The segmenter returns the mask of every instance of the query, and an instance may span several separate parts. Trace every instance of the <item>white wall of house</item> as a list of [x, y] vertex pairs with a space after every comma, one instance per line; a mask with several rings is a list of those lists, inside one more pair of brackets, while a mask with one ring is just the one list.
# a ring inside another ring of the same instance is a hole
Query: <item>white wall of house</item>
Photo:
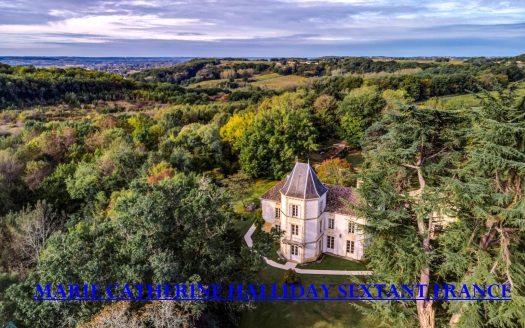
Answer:
[[317, 245], [316, 243], [312, 243], [310, 244], [306, 244], [305, 247], [305, 252], [303, 260], [303, 262], [307, 262], [316, 260], [319, 256]]
[[[364, 252], [364, 236], [362, 230], [359, 226], [363, 224], [364, 220], [351, 216], [335, 213], [327, 213], [324, 220], [325, 232], [323, 247], [323, 252], [358, 260], [362, 259]], [[334, 249], [328, 248], [328, 240], [327, 236], [334, 237]], [[353, 253], [347, 251], [347, 241], [354, 241]], [[349, 221], [354, 222], [355, 224], [354, 233], [348, 232]], [[334, 229], [329, 229], [329, 220], [334, 219]]]
[[262, 199], [261, 202], [261, 206], [262, 216], [265, 221], [269, 223], [274, 224], [276, 223], [275, 218], [275, 209], [277, 206], [277, 202], [269, 200]]
[[[289, 197], [281, 196], [281, 203], [265, 199], [261, 201], [262, 213], [264, 220], [274, 225], [280, 224], [281, 229], [284, 233], [283, 239], [290, 240], [304, 245], [299, 248], [299, 255], [291, 255], [291, 245], [282, 242], [280, 248], [281, 252], [287, 259], [301, 263], [317, 260], [322, 253], [327, 253], [352, 259], [359, 260], [363, 257], [364, 249], [364, 235], [358, 225], [364, 225], [364, 220], [351, 216], [337, 213], [325, 212], [326, 204], [326, 194], [319, 199], [307, 200]], [[356, 222], [355, 233], [348, 233], [348, 221]], [[326, 236], [330, 236], [334, 238], [334, 248], [329, 250]], [[354, 241], [354, 253], [347, 252], [347, 241]], [[298, 206], [298, 215], [295, 217], [292, 216], [292, 205]], [[276, 207], [281, 209], [281, 214], [279, 219], [275, 219], [275, 211]], [[291, 228], [292, 224], [298, 226], [298, 234], [294, 235]], [[334, 219], [334, 229], [329, 229], [329, 219]]]

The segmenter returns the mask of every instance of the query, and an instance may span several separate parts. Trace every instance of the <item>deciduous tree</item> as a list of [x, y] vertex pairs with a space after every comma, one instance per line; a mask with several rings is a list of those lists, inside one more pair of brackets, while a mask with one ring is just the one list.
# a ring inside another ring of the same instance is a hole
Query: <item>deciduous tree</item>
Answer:
[[341, 136], [349, 142], [349, 144], [355, 147], [359, 147], [366, 129], [372, 125], [380, 116], [380, 114], [386, 104], [380, 93], [375, 88], [369, 87], [364, 87], [352, 90], [343, 100], [339, 105], [340, 129]]

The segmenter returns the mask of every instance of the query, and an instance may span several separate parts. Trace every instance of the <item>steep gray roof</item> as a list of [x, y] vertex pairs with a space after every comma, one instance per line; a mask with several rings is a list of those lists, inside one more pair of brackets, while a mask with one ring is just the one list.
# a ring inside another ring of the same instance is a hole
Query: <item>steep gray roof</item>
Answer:
[[311, 166], [306, 163], [296, 163], [292, 173], [288, 177], [284, 185], [279, 191], [286, 196], [307, 199], [319, 198], [328, 190], [319, 180]]

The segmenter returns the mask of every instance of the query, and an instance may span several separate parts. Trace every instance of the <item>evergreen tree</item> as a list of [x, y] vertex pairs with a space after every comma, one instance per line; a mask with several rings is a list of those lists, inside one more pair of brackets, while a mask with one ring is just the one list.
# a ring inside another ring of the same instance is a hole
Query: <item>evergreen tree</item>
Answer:
[[465, 112], [470, 121], [470, 128], [465, 131], [468, 142], [462, 163], [451, 179], [446, 180], [447, 193], [459, 219], [458, 223], [449, 228], [440, 238], [440, 253], [443, 263], [439, 274], [451, 281], [468, 284], [498, 283], [511, 285], [512, 301], [500, 302], [486, 302], [452, 303], [448, 310], [451, 315], [450, 324], [456, 327], [525, 327], [525, 318], [523, 311], [525, 304], [523, 293], [525, 289], [525, 245], [524, 241], [525, 223], [525, 110], [514, 94], [513, 88], [494, 95], [486, 93], [481, 97], [482, 106]]
[[[419, 327], [432, 327], [443, 325], [458, 327], [521, 327], [525, 325], [523, 314], [525, 299], [522, 295], [525, 284], [524, 224], [525, 208], [523, 185], [525, 174], [525, 111], [511, 89], [495, 95], [487, 94], [481, 97], [481, 107], [468, 109], [458, 112], [410, 107], [387, 112], [381, 121], [368, 131], [364, 148], [365, 166], [362, 174], [363, 184], [360, 191], [365, 203], [359, 209], [367, 219], [367, 229], [372, 239], [366, 254], [376, 281], [411, 284], [453, 283], [470, 285], [499, 283], [511, 285], [512, 302], [434, 302], [430, 300], [417, 300], [414, 308], [408, 303], [372, 303], [371, 308], [375, 317], [379, 313], [385, 321], [396, 326], [411, 326], [417, 316]], [[439, 233], [432, 232], [435, 225], [445, 214], [454, 219]]]
[[[365, 203], [358, 209], [367, 221], [366, 229], [371, 238], [371, 243], [366, 253], [370, 269], [374, 271], [374, 281], [383, 283], [432, 285], [436, 280], [436, 267], [434, 246], [431, 240], [431, 229], [435, 209], [442, 207], [442, 179], [450, 175], [448, 167], [456, 161], [462, 140], [458, 131], [462, 120], [456, 113], [433, 109], [420, 109], [414, 106], [410, 106], [386, 112], [381, 120], [369, 129], [363, 146], [365, 159], [362, 176], [363, 183], [359, 191]], [[432, 300], [416, 300], [414, 306], [404, 302], [371, 302], [371, 307], [364, 307], [362, 311], [370, 311], [392, 325], [402, 327], [413, 326], [417, 321], [422, 328], [435, 327], [436, 305]], [[428, 297], [428, 290], [424, 290], [424, 297]]]

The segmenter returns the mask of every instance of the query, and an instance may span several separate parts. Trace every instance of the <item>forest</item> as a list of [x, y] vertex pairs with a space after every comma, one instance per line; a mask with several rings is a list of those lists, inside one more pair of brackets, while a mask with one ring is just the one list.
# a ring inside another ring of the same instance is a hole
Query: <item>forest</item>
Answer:
[[[365, 255], [365, 265], [374, 272], [373, 281], [408, 284], [441, 282], [476, 283], [511, 283], [513, 301], [476, 303], [417, 301], [413, 303], [375, 302], [346, 306], [395, 327], [432, 327], [452, 324], [456, 327], [525, 327], [525, 82], [525, 60], [523, 56], [502, 58], [435, 59], [346, 57], [250, 59], [195, 59], [170, 67], [147, 69], [125, 76], [75, 68], [42, 68], [0, 65], [0, 327], [11, 323], [18, 327], [241, 327], [244, 314], [260, 305], [248, 303], [184, 302], [101, 303], [97, 302], [36, 302], [32, 300], [35, 283], [245, 283], [261, 280], [262, 256], [270, 254], [275, 234], [259, 232], [253, 250], [246, 247], [241, 236], [246, 222], [262, 225], [260, 212], [247, 213], [238, 201], [258, 202], [245, 192], [261, 181], [278, 181], [289, 173], [296, 159], [311, 160], [322, 181], [354, 187], [361, 181], [358, 191], [363, 202], [354, 209], [367, 220], [366, 231], [371, 241]], [[460, 219], [435, 238], [430, 238], [430, 222], [436, 209]], [[358, 166], [343, 156], [329, 158], [323, 155], [336, 143], [342, 142], [363, 161]]]

